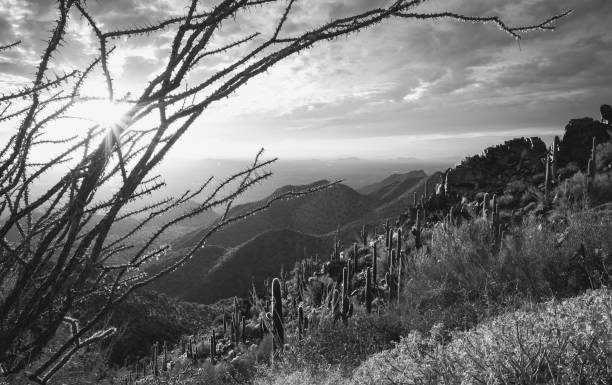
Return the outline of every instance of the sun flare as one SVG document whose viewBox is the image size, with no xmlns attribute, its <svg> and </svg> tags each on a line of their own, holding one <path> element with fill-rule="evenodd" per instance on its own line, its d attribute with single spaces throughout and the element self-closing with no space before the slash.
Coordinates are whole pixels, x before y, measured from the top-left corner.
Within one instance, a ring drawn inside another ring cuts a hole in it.
<svg viewBox="0 0 612 385">
<path fill-rule="evenodd" d="M 125 116 L 131 106 L 126 103 L 122 103 L 105 100 L 91 100 L 82 103 L 75 109 L 74 113 L 77 117 L 91 122 L 102 127 L 111 128 L 117 126 L 121 126 L 125 124 Z"/>
</svg>

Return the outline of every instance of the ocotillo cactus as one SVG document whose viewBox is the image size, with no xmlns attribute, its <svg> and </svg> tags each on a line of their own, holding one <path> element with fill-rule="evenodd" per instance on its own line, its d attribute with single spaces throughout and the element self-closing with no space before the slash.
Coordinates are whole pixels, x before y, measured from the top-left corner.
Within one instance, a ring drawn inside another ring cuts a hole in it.
<svg viewBox="0 0 612 385">
<path fill-rule="evenodd" d="M 372 256 L 373 254 L 372 263 L 372 279 L 373 287 L 376 288 L 377 284 L 377 245 L 375 241 L 372 247 Z"/>
<path fill-rule="evenodd" d="M 301 304 L 298 308 L 298 340 L 302 340 L 304 333 L 304 317 L 303 308 Z"/>
<path fill-rule="evenodd" d="M 278 349 L 282 351 L 284 347 L 284 339 L 283 318 L 282 301 L 281 288 L 280 281 L 276 277 L 272 283 L 272 297 L 273 301 L 272 308 L 272 315 L 274 338 L 274 349 L 277 350 Z"/>
<path fill-rule="evenodd" d="M 365 300 L 366 310 L 368 314 L 371 313 L 372 297 L 371 280 L 371 276 L 372 272 L 371 268 L 367 268 L 366 271 L 365 295 Z"/>
<path fill-rule="evenodd" d="M 364 225 L 362 225 L 362 228 L 360 234 L 362 242 L 364 248 L 367 248 L 367 235 L 368 235 L 366 230 L 366 226 Z"/>
</svg>

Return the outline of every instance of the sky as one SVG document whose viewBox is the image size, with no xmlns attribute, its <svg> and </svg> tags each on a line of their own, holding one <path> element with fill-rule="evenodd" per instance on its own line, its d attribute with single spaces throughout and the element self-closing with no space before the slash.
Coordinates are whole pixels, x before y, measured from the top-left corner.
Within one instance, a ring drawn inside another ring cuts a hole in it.
<svg viewBox="0 0 612 385">
<path fill-rule="evenodd" d="M 561 135 L 569 119 L 587 116 L 599 118 L 599 105 L 612 102 L 612 34 L 609 25 L 612 14 L 612 0 L 433 0 L 426 3 L 423 11 L 451 10 L 469 15 L 499 15 L 511 25 L 535 23 L 571 7 L 574 13 L 559 22 L 557 31 L 530 33 L 519 43 L 493 26 L 445 21 L 423 21 L 393 19 L 337 41 L 323 43 L 283 62 L 249 83 L 228 99 L 214 105 L 199 118 L 170 155 L 171 159 L 249 157 L 265 146 L 268 155 L 283 158 L 332 158 L 355 157 L 370 159 L 385 159 L 402 157 L 459 159 L 510 138 L 522 136 L 541 136 L 548 140 L 554 135 Z M 22 39 L 22 45 L 11 52 L 0 53 L 0 88 L 7 89 L 27 81 L 32 74 L 55 17 L 54 0 L 0 0 L 0 45 Z M 169 31 L 154 36 L 113 42 L 117 47 L 110 61 L 119 94 L 136 91 L 161 68 L 171 36 Z M 145 24 L 184 13 L 184 2 L 178 0 L 88 0 L 88 7 L 104 28 L 109 29 Z M 323 22 L 389 2 L 380 0 L 297 0 L 286 27 L 288 33 L 319 25 Z M 75 14 L 71 18 L 66 42 L 54 64 L 60 70 L 83 65 L 97 54 L 96 41 L 85 20 Z M 220 30 L 219 42 L 259 31 L 268 31 L 281 10 L 277 7 L 261 7 L 238 17 Z M 201 79 L 230 60 L 232 53 L 203 62 L 198 73 Z M 99 77 L 87 88 L 94 94 L 102 89 Z M 0 127 L 0 138 L 6 138 L 8 129 Z M 77 130 L 77 126 L 72 122 L 62 129 Z"/>
</svg>

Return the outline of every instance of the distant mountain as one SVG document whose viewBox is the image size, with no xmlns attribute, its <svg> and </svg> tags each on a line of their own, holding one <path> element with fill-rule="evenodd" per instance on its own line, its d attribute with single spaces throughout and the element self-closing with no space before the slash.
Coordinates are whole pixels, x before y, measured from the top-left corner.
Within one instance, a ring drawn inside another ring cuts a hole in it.
<svg viewBox="0 0 612 385">
<path fill-rule="evenodd" d="M 265 232 L 238 246 L 227 250 L 221 255 L 222 248 L 214 247 L 207 248 L 182 266 L 150 287 L 183 300 L 206 304 L 213 303 L 221 299 L 237 295 L 247 295 L 253 282 L 259 290 L 263 290 L 263 283 L 264 279 L 277 276 L 282 264 L 288 269 L 292 269 L 295 263 L 303 258 L 305 250 L 309 255 L 319 253 L 325 256 L 331 248 L 331 242 L 328 238 L 309 235 L 285 229 Z"/>
<path fill-rule="evenodd" d="M 378 199 L 360 194 L 346 185 L 338 184 L 328 189 L 295 199 L 274 202 L 269 209 L 230 225 L 224 228 L 209 238 L 208 244 L 229 247 L 236 246 L 248 240 L 265 231 L 286 229 L 315 235 L 326 234 L 345 224 L 365 216 L 375 208 Z M 186 235 L 175 242 L 175 249 L 192 246 L 208 229 L 203 228 Z M 265 200 L 241 205 L 231 210 L 230 215 L 237 215 L 245 213 L 262 204 Z M 298 191 L 329 183 L 326 181 L 320 181 L 304 186 L 285 186 L 274 192 L 272 196 L 292 189 Z"/>
<path fill-rule="evenodd" d="M 375 197 L 384 202 L 391 201 L 409 190 L 421 180 L 428 176 L 423 170 L 417 170 L 402 174 L 393 174 L 379 182 L 366 186 L 358 190 L 362 194 Z"/>
</svg>

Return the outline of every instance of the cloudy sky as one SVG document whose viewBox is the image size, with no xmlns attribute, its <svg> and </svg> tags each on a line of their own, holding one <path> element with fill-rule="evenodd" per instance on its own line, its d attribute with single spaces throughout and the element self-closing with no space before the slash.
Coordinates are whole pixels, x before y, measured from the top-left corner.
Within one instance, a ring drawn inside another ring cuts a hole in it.
<svg viewBox="0 0 612 385">
<path fill-rule="evenodd" d="M 485 146 L 518 136 L 540 135 L 548 139 L 553 135 L 561 134 L 568 119 L 586 116 L 599 117 L 599 104 L 612 102 L 612 33 L 609 26 L 612 13 L 612 0 L 431 0 L 424 11 L 449 9 L 471 15 L 500 15 L 511 24 L 526 24 L 544 19 L 567 8 L 574 8 L 574 13 L 560 22 L 557 31 L 528 34 L 519 44 L 491 25 L 477 25 L 447 21 L 423 22 L 400 19 L 390 21 L 334 42 L 326 42 L 278 65 L 240 90 L 236 95 L 205 112 L 179 144 L 171 156 L 181 158 L 248 157 L 264 146 L 269 154 L 283 158 L 332 158 L 353 156 L 364 158 L 458 158 L 481 151 Z M 0 0 L 0 45 L 22 39 L 23 45 L 12 52 L 0 54 L 0 87 L 7 88 L 23 82 L 32 74 L 55 17 L 54 0 Z M 168 52 L 169 31 L 159 35 L 115 42 L 117 48 L 110 60 L 120 93 L 137 90 L 161 67 L 164 54 Z M 181 0 L 88 0 L 89 8 L 106 29 L 152 22 L 184 13 Z M 286 29 L 295 31 L 388 2 L 380 0 L 298 0 Z M 75 14 L 71 19 L 67 42 L 55 64 L 60 69 L 83 65 L 97 53 L 95 40 L 85 20 Z M 220 31 L 229 38 L 268 30 L 279 8 L 261 8 L 239 17 Z M 202 75 L 230 60 L 222 57 L 203 63 Z M 100 86 L 93 85 L 88 90 L 95 93 Z"/>
</svg>

